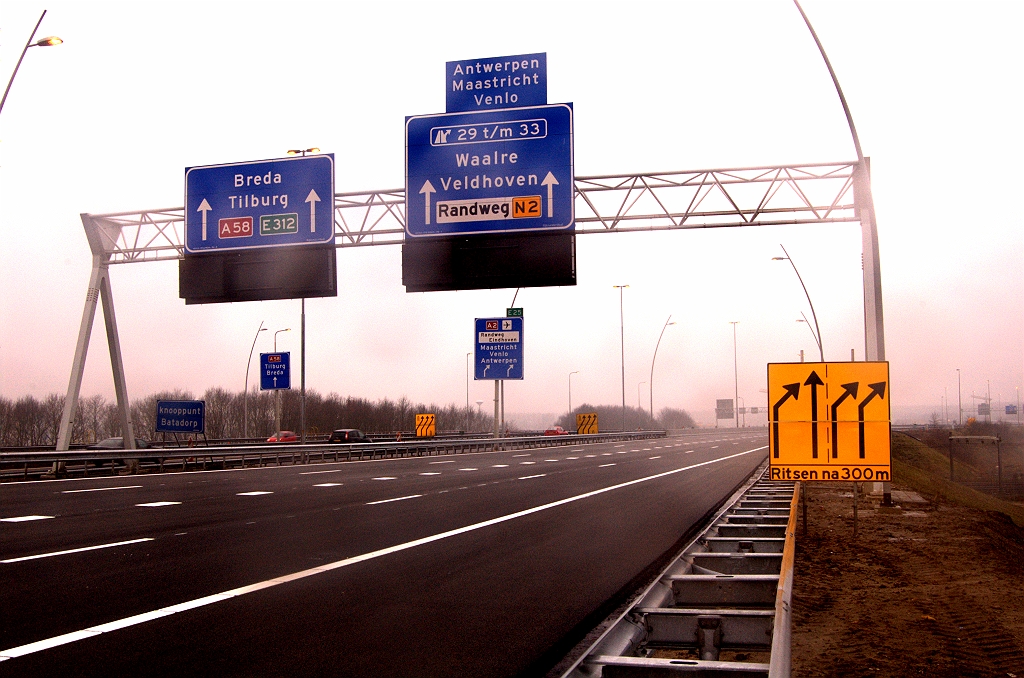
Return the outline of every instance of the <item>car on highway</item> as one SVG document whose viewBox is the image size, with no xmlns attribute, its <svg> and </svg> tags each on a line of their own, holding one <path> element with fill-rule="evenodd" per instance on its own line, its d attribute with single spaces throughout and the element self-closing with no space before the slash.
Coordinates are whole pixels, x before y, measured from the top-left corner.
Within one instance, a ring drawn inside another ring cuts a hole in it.
<svg viewBox="0 0 1024 678">
<path fill-rule="evenodd" d="M 359 429 L 335 429 L 332 433 L 327 443 L 368 443 L 372 441 Z"/>
<path fill-rule="evenodd" d="M 557 425 L 544 431 L 544 435 L 548 436 L 555 435 L 568 435 L 569 432 L 565 430 L 560 426 Z"/>
<path fill-rule="evenodd" d="M 267 442 L 278 442 L 282 443 L 289 442 L 298 442 L 298 436 L 294 431 L 284 431 L 279 431 L 267 439 Z"/>
<path fill-rule="evenodd" d="M 109 450 L 124 449 L 124 442 L 123 437 L 111 437 L 89 446 L 85 449 L 94 450 Z M 136 449 L 143 449 L 150 448 L 151 444 L 147 440 L 140 438 L 135 438 Z"/>
</svg>

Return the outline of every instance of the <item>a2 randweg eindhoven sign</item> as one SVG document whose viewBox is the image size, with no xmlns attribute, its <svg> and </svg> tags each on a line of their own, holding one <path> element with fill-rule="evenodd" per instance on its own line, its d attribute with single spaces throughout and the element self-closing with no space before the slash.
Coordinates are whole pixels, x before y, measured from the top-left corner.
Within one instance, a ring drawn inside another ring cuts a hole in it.
<svg viewBox="0 0 1024 678">
<path fill-rule="evenodd" d="M 186 172 L 185 216 L 185 248 L 188 253 L 333 242 L 334 236 L 333 204 L 334 184 L 334 155 L 321 155 L 188 168 Z"/>
<path fill-rule="evenodd" d="M 842 362 L 838 363 L 776 363 L 768 365 L 768 397 L 770 424 L 770 478 L 778 480 L 823 481 L 891 481 L 891 442 L 889 371 L 887 362 Z"/>
<path fill-rule="evenodd" d="M 407 117 L 406 123 L 406 229 L 409 236 L 427 236 L 560 230 L 571 229 L 574 223 L 573 119 L 571 103 L 468 113 L 456 113 Z"/>
<path fill-rule="evenodd" d="M 283 390 L 290 389 L 290 352 L 280 352 L 276 353 L 260 353 L 261 371 L 261 390 Z"/>
<path fill-rule="evenodd" d="M 524 378 L 523 363 L 523 318 L 519 317 L 510 318 L 475 318 L 474 344 L 475 348 L 475 380 L 511 380 Z"/>
<path fill-rule="evenodd" d="M 205 401 L 199 400 L 186 400 L 184 401 L 158 401 L 157 406 L 155 431 L 167 433 L 205 433 Z"/>
</svg>

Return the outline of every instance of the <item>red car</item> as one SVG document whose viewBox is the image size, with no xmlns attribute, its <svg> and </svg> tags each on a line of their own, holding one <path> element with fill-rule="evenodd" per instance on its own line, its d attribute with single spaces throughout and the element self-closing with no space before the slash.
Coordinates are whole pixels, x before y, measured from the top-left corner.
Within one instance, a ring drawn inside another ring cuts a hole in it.
<svg viewBox="0 0 1024 678">
<path fill-rule="evenodd" d="M 567 435 L 568 431 L 565 430 L 561 427 L 556 425 L 552 428 L 547 429 L 544 433 L 544 435 Z"/>
<path fill-rule="evenodd" d="M 267 439 L 267 442 L 280 442 L 282 443 L 287 442 L 298 442 L 298 437 L 296 433 L 291 431 L 280 431 Z"/>
</svg>

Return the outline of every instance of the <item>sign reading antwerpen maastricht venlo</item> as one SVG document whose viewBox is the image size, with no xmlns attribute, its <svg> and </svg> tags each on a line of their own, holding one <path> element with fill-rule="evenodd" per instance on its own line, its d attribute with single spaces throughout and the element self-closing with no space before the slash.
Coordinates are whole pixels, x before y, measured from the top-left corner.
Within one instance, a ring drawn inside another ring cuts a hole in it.
<svg viewBox="0 0 1024 678">
<path fill-rule="evenodd" d="M 519 108 L 408 117 L 406 121 L 406 229 L 409 236 L 425 236 L 568 230 L 574 225 L 573 174 L 573 116 L 571 103 Z"/>
<path fill-rule="evenodd" d="M 447 113 L 539 105 L 547 104 L 547 88 L 546 53 L 528 54 L 446 62 L 446 109 Z"/>
<path fill-rule="evenodd" d="M 186 173 L 185 216 L 185 248 L 188 253 L 332 242 L 334 237 L 333 204 L 334 182 L 334 159 L 332 154 L 187 168 Z"/>
<path fill-rule="evenodd" d="M 523 317 L 512 317 L 510 318 L 475 318 L 474 344 L 475 348 L 475 368 L 474 375 L 476 380 L 524 380 L 523 361 Z"/>
<path fill-rule="evenodd" d="M 167 433 L 205 433 L 205 401 L 197 400 L 188 400 L 186 401 L 158 401 L 157 406 L 155 431 Z"/>
</svg>

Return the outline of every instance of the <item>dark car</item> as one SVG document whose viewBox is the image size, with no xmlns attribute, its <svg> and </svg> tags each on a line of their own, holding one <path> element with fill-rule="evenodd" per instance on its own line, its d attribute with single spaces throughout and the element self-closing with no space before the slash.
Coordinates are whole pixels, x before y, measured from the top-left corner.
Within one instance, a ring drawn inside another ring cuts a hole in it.
<svg viewBox="0 0 1024 678">
<path fill-rule="evenodd" d="M 279 431 L 266 440 L 269 442 L 278 442 L 282 443 L 287 442 L 294 442 L 298 441 L 298 436 L 295 432 L 284 430 L 286 431 Z"/>
<path fill-rule="evenodd" d="M 330 443 L 368 443 L 372 441 L 359 429 L 335 429 L 332 433 L 328 441 Z"/>
<path fill-rule="evenodd" d="M 88 446 L 87 449 L 94 450 L 107 450 L 124 449 L 124 442 L 123 437 L 111 437 L 103 440 L 95 444 Z M 146 439 L 137 438 L 135 439 L 136 449 L 144 449 L 152 447 Z"/>
</svg>

